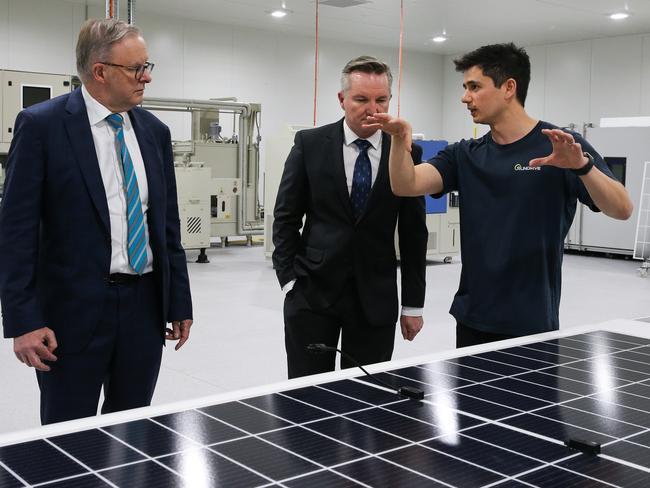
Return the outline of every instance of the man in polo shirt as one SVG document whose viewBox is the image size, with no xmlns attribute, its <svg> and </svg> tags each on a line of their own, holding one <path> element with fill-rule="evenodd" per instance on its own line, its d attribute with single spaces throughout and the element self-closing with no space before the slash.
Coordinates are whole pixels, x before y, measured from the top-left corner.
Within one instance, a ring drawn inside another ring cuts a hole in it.
<svg viewBox="0 0 650 488">
<path fill-rule="evenodd" d="M 449 146 L 426 164 L 414 166 L 408 154 L 411 138 L 411 127 L 407 122 L 382 113 L 369 118 L 369 127 L 381 128 L 393 136 L 389 165 L 392 188 L 396 195 L 407 196 L 429 194 L 439 196 L 450 191 L 460 191 L 462 269 L 459 287 L 450 310 L 457 322 L 457 346 L 461 347 L 558 329 L 563 243 L 572 222 L 578 201 L 613 218 L 624 220 L 630 217 L 633 207 L 627 191 L 614 177 L 595 149 L 580 136 L 529 116 L 524 107 L 530 76 L 530 62 L 525 50 L 509 43 L 484 46 L 455 60 L 456 70 L 463 73 L 463 99 L 475 123 L 490 125 L 490 132 L 478 139 L 461 141 Z"/>
</svg>

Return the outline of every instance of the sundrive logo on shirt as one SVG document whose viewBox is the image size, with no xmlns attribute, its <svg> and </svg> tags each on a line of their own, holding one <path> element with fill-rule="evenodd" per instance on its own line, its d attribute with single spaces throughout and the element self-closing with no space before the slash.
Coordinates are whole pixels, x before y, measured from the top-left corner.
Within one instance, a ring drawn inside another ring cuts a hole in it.
<svg viewBox="0 0 650 488">
<path fill-rule="evenodd" d="M 527 165 L 523 165 L 519 163 L 518 163 L 514 165 L 514 170 L 517 171 L 540 171 L 542 167 L 532 167 Z"/>
</svg>

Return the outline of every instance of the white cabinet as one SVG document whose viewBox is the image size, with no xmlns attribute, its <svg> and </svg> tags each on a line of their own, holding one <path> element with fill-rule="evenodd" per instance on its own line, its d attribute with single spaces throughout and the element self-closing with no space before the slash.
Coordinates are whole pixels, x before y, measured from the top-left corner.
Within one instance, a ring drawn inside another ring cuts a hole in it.
<svg viewBox="0 0 650 488">
<path fill-rule="evenodd" d="M 0 70 L 0 81 L 2 85 L 0 104 L 1 121 L 0 126 L 0 142 L 5 145 L 0 147 L 0 152 L 5 152 L 13 136 L 14 125 L 16 117 L 21 110 L 39 102 L 70 92 L 72 88 L 72 76 L 64 75 Z"/>
<path fill-rule="evenodd" d="M 620 178 L 624 175 L 624 183 L 634 205 L 634 210 L 630 219 L 623 221 L 610 218 L 599 212 L 593 212 L 585 206 L 579 203 L 574 221 L 566 240 L 566 247 L 572 249 L 597 251 L 628 255 L 633 254 L 636 223 L 638 219 L 639 205 L 644 163 L 650 159 L 650 127 L 617 127 L 615 128 L 595 128 L 587 130 L 587 139 L 614 169 L 614 174 Z"/>
</svg>

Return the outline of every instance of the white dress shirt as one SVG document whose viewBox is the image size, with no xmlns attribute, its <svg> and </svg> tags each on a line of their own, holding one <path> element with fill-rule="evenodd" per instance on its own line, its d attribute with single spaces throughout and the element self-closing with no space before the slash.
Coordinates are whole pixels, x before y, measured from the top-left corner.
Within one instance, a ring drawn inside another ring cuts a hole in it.
<svg viewBox="0 0 650 488">
<path fill-rule="evenodd" d="M 120 273 L 135 274 L 129 263 L 127 246 L 128 242 L 127 205 L 124 188 L 122 164 L 118 156 L 117 142 L 115 132 L 105 119 L 112 112 L 92 97 L 83 85 L 82 93 L 86 107 L 93 139 L 109 210 L 111 241 L 111 256 L 110 273 Z M 134 129 L 131 123 L 128 113 L 123 112 L 123 131 L 126 144 L 134 166 L 144 217 L 144 225 L 146 240 L 147 263 L 144 269 L 144 274 L 152 271 L 153 254 L 150 247 L 147 220 L 148 198 L 148 184 L 143 160 Z"/>
<path fill-rule="evenodd" d="M 360 150 L 354 141 L 361 138 L 355 134 L 344 119 L 343 124 L 344 134 L 343 155 L 344 165 L 349 195 L 351 192 L 353 179 L 354 167 Z M 376 179 L 381 158 L 382 142 L 383 133 L 378 129 L 374 134 L 366 139 L 371 145 L 368 149 L 368 154 L 371 164 L 371 185 L 374 185 Z M 402 306 L 401 315 L 420 317 L 423 313 L 423 308 L 415 307 Z M 292 290 L 296 280 L 294 279 L 287 283 L 281 288 L 285 294 Z"/>
</svg>

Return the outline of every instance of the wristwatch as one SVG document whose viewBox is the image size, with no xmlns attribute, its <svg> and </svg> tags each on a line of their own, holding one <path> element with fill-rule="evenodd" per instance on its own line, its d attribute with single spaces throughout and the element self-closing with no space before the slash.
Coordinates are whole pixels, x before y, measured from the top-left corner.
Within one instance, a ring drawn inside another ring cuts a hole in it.
<svg viewBox="0 0 650 488">
<path fill-rule="evenodd" d="M 587 152 L 583 152 L 583 156 L 587 158 L 588 160 L 587 164 L 584 166 L 578 169 L 571 169 L 572 172 L 577 176 L 582 176 L 588 174 L 594 166 L 594 160 L 593 156 L 589 153 Z"/>
</svg>

